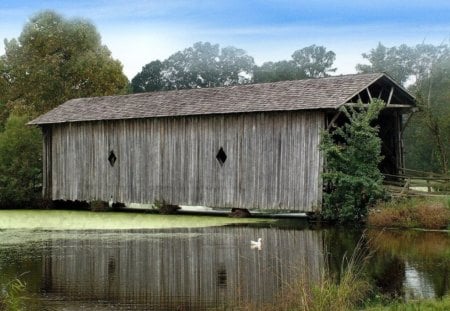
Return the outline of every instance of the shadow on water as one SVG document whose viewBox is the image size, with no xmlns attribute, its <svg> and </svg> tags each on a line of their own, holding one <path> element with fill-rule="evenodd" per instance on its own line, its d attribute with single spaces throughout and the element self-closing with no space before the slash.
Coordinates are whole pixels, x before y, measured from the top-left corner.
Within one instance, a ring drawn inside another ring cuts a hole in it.
<svg viewBox="0 0 450 311">
<path fill-rule="evenodd" d="M 27 283 L 29 291 L 34 292 L 39 299 L 41 306 L 52 309 L 109 310 L 199 310 L 211 308 L 224 309 L 228 306 L 249 302 L 256 304 L 270 303 L 279 295 L 282 288 L 300 276 L 306 274 L 311 283 L 317 281 L 324 269 L 338 275 L 344 254 L 351 254 L 361 236 L 362 231 L 337 228 L 316 228 L 303 221 L 295 220 L 281 220 L 264 224 L 231 225 L 219 227 L 139 230 L 57 231 L 0 230 L 0 241 L 9 241 L 0 244 L 0 283 L 29 270 L 23 277 Z M 449 292 L 449 278 L 450 238 L 448 233 L 396 231 L 371 231 L 367 233 L 369 247 L 377 250 L 367 271 L 381 291 L 393 296 L 410 297 L 441 296 Z M 251 248 L 250 241 L 262 237 L 262 249 Z"/>
</svg>

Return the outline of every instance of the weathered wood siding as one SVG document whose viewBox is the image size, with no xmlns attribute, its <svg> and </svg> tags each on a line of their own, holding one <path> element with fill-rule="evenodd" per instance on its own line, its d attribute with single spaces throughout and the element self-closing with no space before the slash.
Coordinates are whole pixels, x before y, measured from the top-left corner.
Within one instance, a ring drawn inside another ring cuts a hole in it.
<svg viewBox="0 0 450 311">
<path fill-rule="evenodd" d="M 325 116 L 319 110 L 310 112 L 264 113 L 124 120 L 69 123 L 44 128 L 44 132 L 51 133 L 51 139 L 46 139 L 44 149 L 46 167 L 52 167 L 44 189 L 53 199 L 76 200 L 109 200 L 112 195 L 114 201 L 149 203 L 160 200 L 182 205 L 203 205 L 215 207 L 233 207 L 313 211 L 320 206 L 322 189 L 320 180 L 321 162 L 319 147 L 320 130 L 323 126 Z M 226 160 L 222 166 L 215 157 L 222 146 L 226 154 Z M 111 150 L 118 159 L 112 167 L 107 160 Z"/>
</svg>

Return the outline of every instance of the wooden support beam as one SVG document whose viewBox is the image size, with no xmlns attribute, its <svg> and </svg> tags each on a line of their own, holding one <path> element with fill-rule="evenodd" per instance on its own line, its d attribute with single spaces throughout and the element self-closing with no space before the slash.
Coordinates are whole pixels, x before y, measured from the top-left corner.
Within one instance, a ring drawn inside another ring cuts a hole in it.
<svg viewBox="0 0 450 311">
<path fill-rule="evenodd" d="M 381 88 L 381 89 L 377 98 L 380 99 L 382 95 L 384 88 Z"/>
<path fill-rule="evenodd" d="M 329 123 L 327 127 L 327 130 L 330 130 L 334 123 L 340 115 L 341 113 L 341 111 L 338 111 L 333 117 Z"/>
<path fill-rule="evenodd" d="M 386 106 L 389 106 L 391 102 L 394 90 L 394 88 L 392 85 L 389 95 L 388 100 L 386 104 Z"/>
<path fill-rule="evenodd" d="M 361 102 L 362 102 L 362 100 L 360 94 L 358 93 L 357 97 L 358 95 L 358 101 Z"/>
<path fill-rule="evenodd" d="M 402 138 L 403 133 L 411 118 L 413 114 L 413 112 L 412 112 L 408 114 L 407 117 L 406 121 L 402 124 L 401 123 L 400 134 Z"/>
<path fill-rule="evenodd" d="M 369 88 L 366 88 L 366 91 L 369 97 L 369 100 L 372 101 L 372 96 L 370 91 Z"/>
</svg>

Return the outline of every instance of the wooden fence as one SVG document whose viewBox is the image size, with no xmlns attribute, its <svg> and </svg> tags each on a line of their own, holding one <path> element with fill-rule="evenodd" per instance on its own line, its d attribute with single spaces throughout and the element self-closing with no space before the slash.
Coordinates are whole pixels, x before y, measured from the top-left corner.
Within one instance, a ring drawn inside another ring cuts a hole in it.
<svg viewBox="0 0 450 311">
<path fill-rule="evenodd" d="M 384 183 L 391 195 L 396 196 L 433 196 L 450 195 L 450 175 L 446 175 L 432 172 L 427 172 L 403 168 L 401 170 L 403 174 L 394 175 L 390 174 L 384 174 L 385 178 Z"/>
</svg>

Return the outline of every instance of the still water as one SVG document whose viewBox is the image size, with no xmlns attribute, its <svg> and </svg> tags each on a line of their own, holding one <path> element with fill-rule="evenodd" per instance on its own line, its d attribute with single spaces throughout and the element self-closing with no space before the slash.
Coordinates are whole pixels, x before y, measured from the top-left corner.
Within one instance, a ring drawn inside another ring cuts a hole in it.
<svg viewBox="0 0 450 311">
<path fill-rule="evenodd" d="M 30 305 L 40 310 L 194 310 L 217 309 L 221 310 L 245 303 L 260 304 L 271 302 L 282 295 L 283 288 L 301 277 L 306 277 L 309 282 L 316 282 L 326 270 L 338 276 L 343 258 L 349 256 L 363 233 L 359 230 L 316 228 L 301 220 L 285 220 L 262 223 L 240 224 L 211 227 L 140 229 L 80 230 L 16 229 L 8 228 L 0 231 L 0 285 L 18 276 L 27 283 L 27 291 L 31 294 Z M 370 249 L 375 251 L 368 266 L 368 274 L 374 285 L 385 294 L 404 298 L 437 297 L 444 295 L 450 291 L 450 234 L 444 232 L 390 231 L 365 231 L 364 237 Z M 262 248 L 251 247 L 250 241 L 262 237 Z"/>
</svg>

